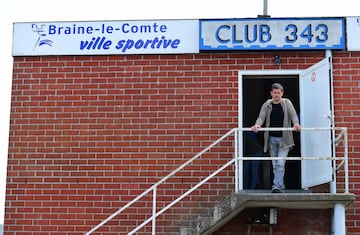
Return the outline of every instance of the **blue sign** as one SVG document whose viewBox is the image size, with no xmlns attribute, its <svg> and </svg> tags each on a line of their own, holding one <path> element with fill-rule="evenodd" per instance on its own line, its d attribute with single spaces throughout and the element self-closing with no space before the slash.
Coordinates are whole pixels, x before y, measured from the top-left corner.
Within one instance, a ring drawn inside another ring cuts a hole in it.
<svg viewBox="0 0 360 235">
<path fill-rule="evenodd" d="M 289 50 L 338 49 L 345 49 L 345 33 L 344 18 L 257 18 L 255 19 L 230 19 L 208 20 L 200 20 L 200 50 Z"/>
</svg>

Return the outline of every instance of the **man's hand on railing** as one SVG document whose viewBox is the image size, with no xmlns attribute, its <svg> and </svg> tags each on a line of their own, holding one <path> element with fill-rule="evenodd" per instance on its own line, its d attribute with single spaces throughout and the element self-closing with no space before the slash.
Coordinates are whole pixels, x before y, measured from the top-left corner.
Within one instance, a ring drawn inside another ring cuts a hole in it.
<svg viewBox="0 0 360 235">
<path fill-rule="evenodd" d="M 299 124 L 295 124 L 294 127 L 294 128 L 296 131 L 300 131 L 301 130 L 301 126 Z"/>
<path fill-rule="evenodd" d="M 258 131 L 261 127 L 258 125 L 253 125 L 251 128 L 253 132 L 257 133 Z"/>
</svg>

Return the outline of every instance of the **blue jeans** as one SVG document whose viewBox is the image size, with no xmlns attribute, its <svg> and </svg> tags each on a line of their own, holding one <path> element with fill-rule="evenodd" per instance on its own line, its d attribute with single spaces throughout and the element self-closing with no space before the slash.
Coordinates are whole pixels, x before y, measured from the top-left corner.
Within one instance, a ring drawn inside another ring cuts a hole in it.
<svg viewBox="0 0 360 235">
<path fill-rule="evenodd" d="M 244 189 L 255 189 L 258 182 L 259 176 L 259 168 L 260 164 L 259 160 L 246 160 L 244 166 Z M 263 156 L 262 155 L 262 152 L 257 153 L 250 156 L 259 157 Z"/>
<path fill-rule="evenodd" d="M 273 170 L 274 176 L 272 190 L 276 189 L 283 190 L 285 189 L 284 180 L 285 168 L 285 164 L 286 160 L 284 159 L 280 159 L 282 160 L 272 160 Z M 279 157 L 283 158 L 288 156 L 289 151 L 289 147 L 281 147 L 282 143 L 283 142 L 282 137 L 276 137 L 270 136 L 269 139 L 269 151 L 270 157 Z"/>
</svg>

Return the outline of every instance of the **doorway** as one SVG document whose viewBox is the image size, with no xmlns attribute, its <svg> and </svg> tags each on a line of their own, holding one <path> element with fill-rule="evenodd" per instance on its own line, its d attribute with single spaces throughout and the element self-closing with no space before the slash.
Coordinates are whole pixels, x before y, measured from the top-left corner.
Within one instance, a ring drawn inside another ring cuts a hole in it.
<svg viewBox="0 0 360 235">
<path fill-rule="evenodd" d="M 294 136 L 295 146 L 289 154 L 292 157 L 301 157 L 310 159 L 294 160 L 287 160 L 285 180 L 287 189 L 308 189 L 315 186 L 333 181 L 333 174 L 334 170 L 332 160 L 327 159 L 321 160 L 311 159 L 320 156 L 333 156 L 333 132 L 330 130 L 333 125 L 333 108 L 332 80 L 331 57 L 326 57 L 317 63 L 303 70 L 239 70 L 239 90 L 238 127 L 249 127 L 253 125 L 258 115 L 259 110 L 264 101 L 270 97 L 270 87 L 272 83 L 277 82 L 282 83 L 285 89 L 284 96 L 290 99 L 293 103 L 295 108 L 299 114 L 302 129 L 300 133 L 294 132 Z M 243 154 L 243 146 L 241 145 L 238 150 Z M 259 141 L 263 141 L 262 137 L 258 136 Z M 241 166 L 238 170 L 242 171 Z M 240 183 L 239 188 L 243 187 Z M 263 177 L 268 179 L 272 177 Z"/>
<path fill-rule="evenodd" d="M 244 75 L 242 80 L 238 81 L 242 83 L 242 115 L 243 127 L 250 127 L 254 124 L 259 113 L 259 111 L 262 105 L 266 100 L 271 98 L 270 91 L 271 84 L 276 82 L 282 84 L 284 87 L 284 97 L 291 100 L 297 112 L 300 113 L 299 82 L 299 75 Z M 294 160 L 288 160 L 286 163 L 286 169 L 284 178 L 286 189 L 301 189 L 301 165 L 300 161 Z M 272 166 L 271 161 L 261 161 L 260 165 L 258 189 L 267 189 L 271 188 L 272 182 Z M 301 153 L 300 139 L 300 135 L 298 132 L 294 132 L 294 137 L 295 145 L 289 153 L 288 157 L 300 157 Z M 263 132 L 258 132 L 257 138 L 262 147 L 263 145 Z"/>
</svg>

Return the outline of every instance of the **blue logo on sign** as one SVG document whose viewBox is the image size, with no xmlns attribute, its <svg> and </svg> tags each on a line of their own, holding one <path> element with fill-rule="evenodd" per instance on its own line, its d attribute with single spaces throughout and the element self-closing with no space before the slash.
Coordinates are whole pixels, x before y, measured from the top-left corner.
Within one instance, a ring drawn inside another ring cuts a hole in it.
<svg viewBox="0 0 360 235">
<path fill-rule="evenodd" d="M 42 24 L 40 26 L 36 24 L 32 24 L 32 31 L 38 34 L 38 38 L 36 42 L 35 43 L 33 50 L 35 50 L 36 47 L 40 47 L 44 45 L 46 45 L 52 47 L 53 41 L 49 39 L 47 39 L 43 38 L 47 36 L 45 32 L 47 31 L 45 29 L 46 25 Z"/>
</svg>

